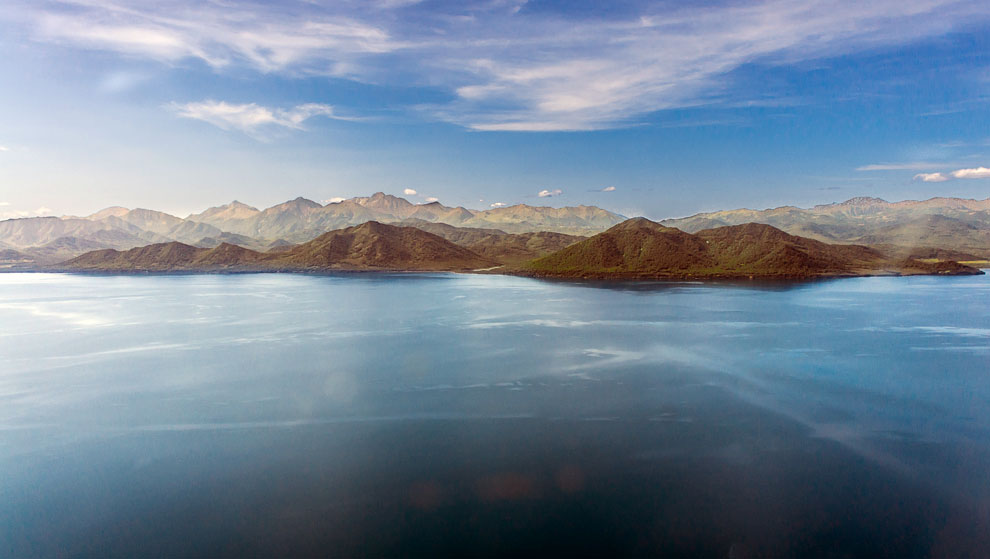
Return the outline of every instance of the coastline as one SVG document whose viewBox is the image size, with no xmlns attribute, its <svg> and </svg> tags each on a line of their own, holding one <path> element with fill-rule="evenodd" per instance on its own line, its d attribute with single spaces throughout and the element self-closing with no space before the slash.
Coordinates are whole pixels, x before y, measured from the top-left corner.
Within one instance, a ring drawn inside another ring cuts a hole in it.
<svg viewBox="0 0 990 559">
<path fill-rule="evenodd" d="M 85 269 L 55 266 L 0 269 L 0 273 L 60 273 L 99 276 L 151 276 L 196 275 L 285 274 L 320 275 L 355 275 L 378 274 L 410 275 L 421 274 L 446 274 L 501 275 L 546 280 L 622 283 L 646 281 L 669 282 L 745 282 L 749 281 L 800 282 L 864 277 L 969 276 L 985 275 L 987 270 L 963 265 L 959 265 L 951 270 L 937 271 L 880 269 L 860 272 L 842 271 L 814 274 L 802 274 L 786 273 L 772 274 L 719 272 L 711 273 L 628 273 L 621 272 L 565 274 L 540 272 L 518 268 L 460 269 L 343 268 L 286 268 L 244 267 L 165 269 Z"/>
</svg>

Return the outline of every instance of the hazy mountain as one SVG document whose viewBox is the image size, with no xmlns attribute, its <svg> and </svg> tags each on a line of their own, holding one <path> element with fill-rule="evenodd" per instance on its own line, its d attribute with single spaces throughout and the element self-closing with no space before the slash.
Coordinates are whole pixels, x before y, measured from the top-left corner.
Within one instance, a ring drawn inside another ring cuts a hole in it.
<svg viewBox="0 0 990 559">
<path fill-rule="evenodd" d="M 124 249 L 173 240 L 192 242 L 207 236 L 216 236 L 222 233 L 219 229 L 205 224 L 188 221 L 157 211 L 140 209 L 132 210 L 116 207 L 98 212 L 87 218 L 67 217 L 43 217 L 16 219 L 0 221 L 0 240 L 9 246 L 30 252 L 35 252 L 48 248 L 62 238 L 68 239 L 60 245 L 69 251 L 74 243 L 89 242 L 78 245 L 90 247 L 97 242 L 100 248 L 111 248 Z"/>
<path fill-rule="evenodd" d="M 623 221 L 622 216 L 591 206 L 556 208 L 522 205 L 484 210 L 448 207 L 437 202 L 414 204 L 405 199 L 381 193 L 324 205 L 301 197 L 261 210 L 236 201 L 182 218 L 154 210 L 111 207 L 85 217 L 41 217 L 0 221 L 0 246 L 29 254 L 44 262 L 75 256 L 95 246 L 120 250 L 175 241 L 189 245 L 210 248 L 225 242 L 260 251 L 275 249 L 283 252 L 286 246 L 307 242 L 326 232 L 370 222 L 410 225 L 505 263 L 546 255 L 576 240 L 565 236 L 531 235 L 539 231 L 580 237 L 599 233 Z M 689 233 L 717 227 L 754 222 L 771 225 L 793 235 L 839 244 L 866 244 L 903 257 L 960 258 L 973 259 L 990 258 L 990 201 L 938 198 L 922 201 L 889 202 L 875 198 L 862 197 L 807 209 L 788 206 L 765 210 L 726 210 L 661 222 Z M 495 239 L 514 234 L 527 234 L 518 238 Z"/>
<path fill-rule="evenodd" d="M 415 227 L 433 233 L 501 264 L 516 265 L 552 253 L 581 240 L 586 237 L 550 232 L 536 232 L 512 234 L 496 229 L 457 227 L 441 223 L 432 223 L 417 219 L 406 219 L 399 224 Z"/>
<path fill-rule="evenodd" d="M 236 245 L 258 251 L 265 251 L 272 247 L 272 243 L 243 235 L 225 232 L 214 236 L 201 238 L 196 243 L 188 243 L 201 248 L 214 248 L 224 243 Z M 293 245 L 285 241 L 280 241 L 286 245 L 291 246 Z"/>
<path fill-rule="evenodd" d="M 106 248 L 108 243 L 96 240 L 67 236 L 56 239 L 42 246 L 25 249 L 25 253 L 30 255 L 38 264 L 55 264 L 87 252 Z M 106 232 L 112 235 L 116 232 Z"/>
<path fill-rule="evenodd" d="M 124 251 L 109 249 L 90 252 L 62 264 L 63 269 L 94 271 L 155 271 L 280 270 L 303 271 L 338 270 L 378 270 L 429 271 L 466 270 L 494 266 L 494 262 L 433 234 L 412 227 L 399 227 L 372 222 L 326 233 L 308 242 L 280 251 L 263 253 L 226 243 L 211 249 L 195 247 L 177 242 L 156 244 Z"/>
<path fill-rule="evenodd" d="M 96 221 L 83 218 L 70 218 L 44 217 L 13 219 L 0 221 L 0 241 L 13 248 L 20 249 L 31 247 L 39 247 L 50 243 L 61 237 L 72 237 L 86 239 L 100 239 L 108 243 L 136 243 L 129 246 L 137 246 L 160 240 L 155 234 L 145 231 L 114 216 Z"/>
<path fill-rule="evenodd" d="M 551 231 L 578 234 L 590 234 L 599 232 L 621 221 L 622 217 L 598 208 L 583 206 L 568 208 L 535 207 L 522 205 L 483 211 L 447 207 L 439 203 L 413 204 L 406 199 L 378 192 L 371 196 L 355 198 L 322 206 L 316 202 L 302 198 L 274 206 L 257 213 L 247 211 L 233 212 L 234 203 L 191 215 L 188 219 L 210 224 L 222 230 L 261 239 L 283 238 L 295 242 L 305 242 L 324 232 L 372 221 L 396 223 L 411 219 L 432 223 L 442 223 L 459 227 L 484 228 L 495 228 L 511 232 Z"/>
<path fill-rule="evenodd" d="M 405 199 L 380 192 L 368 197 L 360 197 L 324 205 L 301 197 L 261 210 L 236 201 L 182 218 L 154 210 L 110 207 L 86 217 L 41 217 L 0 221 L 0 243 L 9 248 L 37 255 L 43 262 L 51 262 L 53 258 L 70 258 L 85 252 L 81 249 L 110 248 L 120 250 L 175 241 L 192 246 L 215 247 L 225 242 L 257 250 L 263 250 L 306 242 L 324 233 L 372 221 L 392 224 L 414 219 L 423 230 L 425 224 L 464 226 L 473 231 L 456 233 L 461 238 L 482 239 L 474 229 L 498 229 L 498 233 L 550 231 L 588 234 L 601 231 L 622 220 L 621 216 L 596 208 L 585 207 L 565 208 L 532 207 L 523 205 L 483 211 L 447 207 L 439 203 L 414 204 Z M 64 236 L 67 240 L 56 245 L 51 245 Z"/>
<path fill-rule="evenodd" d="M 472 217 L 459 224 L 466 227 L 487 227 L 500 229 L 512 233 L 546 231 L 578 235 L 588 235 L 597 233 L 623 221 L 625 217 L 593 206 L 582 206 L 558 208 L 546 207 L 536 207 L 521 204 L 507 207 L 474 212 Z"/>
<path fill-rule="evenodd" d="M 503 236 L 509 234 L 499 229 L 459 227 L 443 223 L 438 223 L 430 222 L 415 218 L 411 218 L 395 223 L 395 225 L 415 227 L 442 237 L 450 241 L 463 246 L 467 246 L 473 243 L 491 236 Z"/>
<path fill-rule="evenodd" d="M 857 244 L 879 244 L 899 247 L 906 254 L 917 250 L 942 249 L 973 253 L 985 258 L 990 256 L 990 200 L 972 200 L 952 198 L 934 198 L 922 201 L 889 202 L 877 198 L 859 197 L 842 202 L 805 209 L 789 206 L 764 210 L 739 209 L 699 214 L 685 218 L 665 220 L 661 223 L 692 233 L 709 228 L 753 222 L 772 225 L 789 233 L 832 243 Z"/>
<path fill-rule="evenodd" d="M 878 228 L 874 231 L 857 239 L 860 243 L 875 245 L 890 245 L 896 247 L 931 247 L 959 251 L 986 257 L 990 252 L 990 227 L 980 227 L 972 223 L 941 215 L 929 215 Z"/>
<path fill-rule="evenodd" d="M 525 268 L 534 275 L 548 277 L 622 278 L 648 278 L 777 277 L 800 278 L 830 276 L 899 273 L 981 273 L 977 270 L 954 263 L 928 264 L 912 260 L 894 260 L 874 249 L 853 245 L 833 245 L 792 235 L 771 226 L 753 223 L 709 229 L 692 234 L 641 218 L 635 218 L 553 254 L 529 263 Z"/>
<path fill-rule="evenodd" d="M 189 220 L 216 226 L 218 224 L 230 221 L 248 219 L 254 217 L 260 213 L 258 209 L 235 200 L 232 202 L 223 206 L 212 207 L 198 214 L 193 214 L 185 218 Z"/>
<path fill-rule="evenodd" d="M 122 217 L 131 211 L 127 208 L 116 206 L 112 206 L 99 211 L 86 217 L 88 219 L 96 221 L 104 219 L 108 217 Z"/>
</svg>

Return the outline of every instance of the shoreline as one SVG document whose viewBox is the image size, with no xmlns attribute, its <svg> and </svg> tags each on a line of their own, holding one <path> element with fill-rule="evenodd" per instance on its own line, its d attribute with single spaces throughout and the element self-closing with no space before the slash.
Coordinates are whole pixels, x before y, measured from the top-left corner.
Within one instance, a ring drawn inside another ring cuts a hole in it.
<svg viewBox="0 0 990 559">
<path fill-rule="evenodd" d="M 623 283 L 642 282 L 646 281 L 679 283 L 688 282 L 763 282 L 800 283 L 821 280 L 874 277 L 916 277 L 920 276 L 959 277 L 986 275 L 987 271 L 979 268 L 969 268 L 974 271 L 965 270 L 934 272 L 913 271 L 879 270 L 870 273 L 840 272 L 817 274 L 752 274 L 748 273 L 686 274 L 598 273 L 568 275 L 560 274 L 549 274 L 525 270 L 495 269 L 455 270 L 403 269 L 320 269 L 252 268 L 145 270 L 110 270 L 76 269 L 57 267 L 34 267 L 21 269 L 0 269 L 0 274 L 13 273 L 54 273 L 99 276 L 168 276 L 191 275 L 289 274 L 334 276 L 369 275 L 463 274 L 468 275 L 497 275 L 556 281 Z"/>
</svg>

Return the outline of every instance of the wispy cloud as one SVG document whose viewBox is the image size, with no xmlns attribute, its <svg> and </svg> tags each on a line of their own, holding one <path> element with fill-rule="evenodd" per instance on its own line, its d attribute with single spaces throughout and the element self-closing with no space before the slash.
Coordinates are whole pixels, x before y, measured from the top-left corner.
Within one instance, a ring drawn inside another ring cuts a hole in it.
<svg viewBox="0 0 990 559">
<path fill-rule="evenodd" d="M 527 9 L 523 1 L 468 0 L 439 7 L 408 0 L 380 0 L 376 2 L 243 2 L 232 8 L 227 2 L 54 0 L 18 4 L 15 17 L 28 22 L 38 40 L 155 59 L 171 64 L 193 57 L 217 69 L 247 67 L 264 74 L 339 76 L 368 82 L 441 87 L 454 94 L 452 102 L 425 108 L 426 114 L 481 131 L 545 131 L 590 130 L 633 125 L 649 112 L 708 103 L 739 101 L 727 93 L 727 74 L 748 63 L 784 64 L 903 44 L 943 34 L 990 18 L 985 6 L 979 1 L 939 0 L 848 2 L 837 0 L 768 0 L 717 5 L 643 2 L 621 17 L 595 18 Z"/>
<path fill-rule="evenodd" d="M 432 196 L 430 197 L 425 198 L 425 201 L 429 203 L 438 202 L 439 200 L 439 198 Z"/>
<path fill-rule="evenodd" d="M 286 3 L 276 6 L 258 2 L 247 2 L 233 7 L 222 2 L 202 2 L 174 0 L 167 2 L 140 1 L 124 3 L 87 0 L 64 0 L 28 11 L 40 39 L 73 43 L 85 47 L 147 57 L 171 63 L 186 58 L 197 58 L 216 68 L 242 63 L 264 72 L 286 71 L 346 74 L 334 70 L 354 56 L 387 53 L 397 48 L 386 30 L 343 13 L 329 13 L 311 2 Z"/>
<path fill-rule="evenodd" d="M 914 178 L 916 180 L 920 180 L 924 182 L 944 182 L 950 179 L 946 176 L 939 172 L 933 173 L 920 173 L 915 175 Z"/>
<path fill-rule="evenodd" d="M 961 169 L 952 172 L 952 177 L 960 179 L 983 179 L 990 178 L 990 168 L 982 167 Z"/>
<path fill-rule="evenodd" d="M 274 127 L 302 130 L 305 121 L 315 116 L 322 116 L 337 119 L 341 118 L 334 114 L 333 106 L 312 103 L 299 105 L 290 109 L 270 108 L 253 103 L 241 104 L 232 104 L 221 101 L 207 100 L 206 101 L 181 104 L 175 103 L 168 105 L 178 116 L 207 122 L 225 130 L 235 129 L 253 135 L 257 135 L 265 130 Z"/>
<path fill-rule="evenodd" d="M 614 186 L 608 186 L 601 189 L 600 192 L 612 192 L 616 191 L 616 187 Z"/>
<path fill-rule="evenodd" d="M 538 193 L 538 197 L 552 197 L 561 195 L 564 192 L 560 189 L 556 189 L 552 190 L 543 189 Z"/>
<path fill-rule="evenodd" d="M 6 152 L 10 151 L 10 148 L 6 146 L 2 145 L 0 145 L 0 152 Z"/>
</svg>

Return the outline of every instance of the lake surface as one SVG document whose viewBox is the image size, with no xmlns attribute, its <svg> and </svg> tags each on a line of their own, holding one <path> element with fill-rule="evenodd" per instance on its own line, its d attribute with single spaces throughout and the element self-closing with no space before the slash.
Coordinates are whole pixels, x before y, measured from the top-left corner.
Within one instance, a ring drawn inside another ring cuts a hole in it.
<svg viewBox="0 0 990 559">
<path fill-rule="evenodd" d="M 275 275 L 98 276 L 0 273 L 0 557 L 44 557 L 589 554 L 724 557 L 986 557 L 990 534 L 990 277 L 861 278 L 802 284 L 578 284 L 484 275 Z"/>
</svg>

